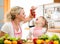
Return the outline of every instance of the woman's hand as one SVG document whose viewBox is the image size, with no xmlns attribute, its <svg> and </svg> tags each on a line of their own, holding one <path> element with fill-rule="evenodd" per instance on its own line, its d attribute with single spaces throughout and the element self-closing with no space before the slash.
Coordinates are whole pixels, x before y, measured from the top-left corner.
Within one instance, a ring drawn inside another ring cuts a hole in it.
<svg viewBox="0 0 60 44">
<path fill-rule="evenodd" d="M 34 18 L 35 18 L 36 14 L 35 15 L 35 11 L 37 7 L 33 6 L 32 6 L 30 10 L 30 13 L 29 17 L 25 18 L 24 23 L 28 22 Z"/>
<path fill-rule="evenodd" d="M 30 10 L 30 16 L 31 18 L 35 18 L 36 14 L 35 15 L 35 11 L 37 7 L 33 6 L 32 6 Z"/>
</svg>

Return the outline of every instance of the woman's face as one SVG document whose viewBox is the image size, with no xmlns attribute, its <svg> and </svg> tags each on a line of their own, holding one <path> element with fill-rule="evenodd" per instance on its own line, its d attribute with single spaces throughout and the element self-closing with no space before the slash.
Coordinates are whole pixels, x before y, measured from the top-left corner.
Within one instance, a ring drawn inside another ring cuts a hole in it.
<svg viewBox="0 0 60 44">
<path fill-rule="evenodd" d="M 36 19 L 36 24 L 38 24 L 38 25 L 43 27 L 45 24 L 45 20 L 41 17 L 40 17 Z"/>
<path fill-rule="evenodd" d="M 25 19 L 25 13 L 23 8 L 20 12 L 19 16 L 18 14 L 18 19 L 22 21 Z"/>
</svg>

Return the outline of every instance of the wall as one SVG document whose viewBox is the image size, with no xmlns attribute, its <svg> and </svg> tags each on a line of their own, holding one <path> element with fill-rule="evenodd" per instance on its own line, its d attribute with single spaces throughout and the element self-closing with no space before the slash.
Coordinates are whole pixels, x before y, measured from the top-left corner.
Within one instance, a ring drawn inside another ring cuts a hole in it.
<svg viewBox="0 0 60 44">
<path fill-rule="evenodd" d="M 0 0 L 0 30 L 2 25 L 3 25 L 4 13 L 4 0 Z"/>
<path fill-rule="evenodd" d="M 0 30 L 1 28 L 4 23 L 5 14 L 6 14 L 9 9 L 10 3 L 9 4 L 10 0 L 0 0 Z"/>
<path fill-rule="evenodd" d="M 50 3 L 53 3 L 53 0 L 42 0 L 44 1 L 38 0 L 11 0 L 10 3 L 10 7 L 17 6 L 21 6 L 25 9 L 25 13 L 27 17 L 29 15 L 29 11 L 32 5 L 37 6 Z"/>
</svg>

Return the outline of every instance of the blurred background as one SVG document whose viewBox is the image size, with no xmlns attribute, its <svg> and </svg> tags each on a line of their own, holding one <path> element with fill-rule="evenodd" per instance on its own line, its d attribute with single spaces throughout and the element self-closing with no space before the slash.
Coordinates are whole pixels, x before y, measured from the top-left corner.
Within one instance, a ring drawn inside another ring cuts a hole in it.
<svg viewBox="0 0 60 44">
<path fill-rule="evenodd" d="M 31 6 L 34 6 L 32 5 L 39 7 L 39 5 L 42 5 L 52 3 L 59 3 L 59 0 L 42 0 L 44 1 L 38 0 L 0 0 L 0 30 L 2 25 L 3 25 L 4 21 L 5 15 L 7 12 L 7 10 L 8 12 L 10 8 L 14 6 L 22 6 L 25 10 L 26 17 L 30 15 L 28 15 L 29 13 L 29 9 L 30 11 Z M 43 11 L 41 10 L 40 9 L 41 13 L 39 11 L 36 13 L 42 15 L 43 15 Z M 42 8 L 42 7 L 41 6 L 41 8 Z M 37 16 L 38 16 L 39 15 L 37 15 Z"/>
<path fill-rule="evenodd" d="M 52 3 L 55 1 L 51 0 L 43 0 L 45 1 L 37 0 L 0 0 L 0 30 L 1 28 L 1 27 L 3 24 L 5 20 L 4 21 L 5 15 L 9 10 L 11 7 L 16 6 L 22 6 L 25 10 L 26 17 L 27 16 L 29 16 L 29 11 L 32 5 L 37 6 L 45 4 Z"/>
<path fill-rule="evenodd" d="M 58 29 L 59 28 L 60 30 L 60 17 L 59 18 L 58 16 L 60 16 L 60 13 L 60 12 L 55 15 L 55 11 L 56 11 L 58 7 L 60 8 L 60 0 L 0 0 L 0 30 L 2 26 L 6 21 L 5 20 L 5 16 L 6 14 L 10 9 L 11 8 L 15 6 L 19 6 L 23 7 L 25 11 L 26 17 L 30 15 L 29 14 L 31 6 L 36 6 L 37 7 L 36 12 L 36 18 L 40 16 L 44 16 L 47 20 L 48 21 L 48 25 L 49 27 L 47 28 L 51 29 L 49 28 Z M 28 25 L 26 23 L 23 27 L 25 27 L 23 28 L 28 27 Z M 50 15 L 54 14 L 53 16 Z M 53 17 L 54 15 L 54 19 Z M 25 28 L 27 29 L 29 28 Z M 57 14 L 57 17 L 56 16 Z M 25 33 L 25 35 L 26 35 L 26 34 Z M 59 9 L 59 10 L 60 10 L 60 9 Z"/>
</svg>

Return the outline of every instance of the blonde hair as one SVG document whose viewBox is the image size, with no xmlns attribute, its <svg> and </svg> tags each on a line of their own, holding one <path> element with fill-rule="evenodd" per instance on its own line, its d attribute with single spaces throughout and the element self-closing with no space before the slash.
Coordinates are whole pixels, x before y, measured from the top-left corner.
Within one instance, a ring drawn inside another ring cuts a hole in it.
<svg viewBox="0 0 60 44">
<path fill-rule="evenodd" d="M 11 9 L 6 15 L 6 21 L 10 21 L 15 19 L 17 14 L 18 15 L 19 15 L 21 10 L 24 8 L 17 6 L 16 6 L 12 8 Z"/>
</svg>

